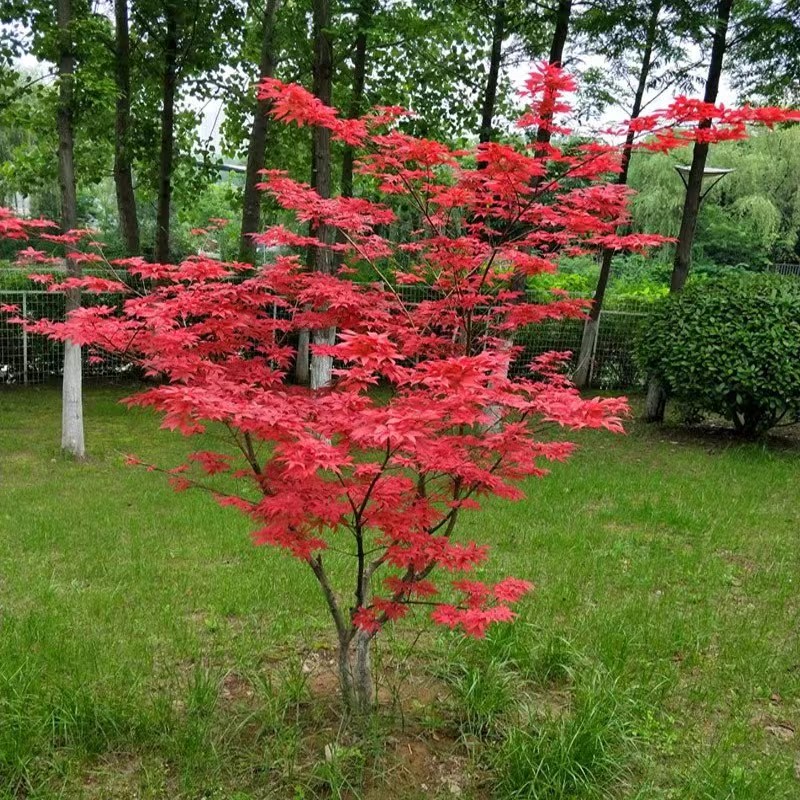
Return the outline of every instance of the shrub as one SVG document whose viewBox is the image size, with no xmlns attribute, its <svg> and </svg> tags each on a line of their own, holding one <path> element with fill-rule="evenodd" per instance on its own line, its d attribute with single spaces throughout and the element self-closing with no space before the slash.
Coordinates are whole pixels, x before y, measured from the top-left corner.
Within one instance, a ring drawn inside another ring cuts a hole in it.
<svg viewBox="0 0 800 800">
<path fill-rule="evenodd" d="M 746 435 L 761 434 L 783 420 L 795 420 L 800 410 L 800 281 L 767 274 L 741 273 L 718 278 L 690 286 L 680 295 L 669 297 L 654 309 L 639 344 L 639 355 L 644 371 L 660 379 L 669 393 L 696 414 L 718 414 L 731 421 L 737 430 Z"/>
</svg>

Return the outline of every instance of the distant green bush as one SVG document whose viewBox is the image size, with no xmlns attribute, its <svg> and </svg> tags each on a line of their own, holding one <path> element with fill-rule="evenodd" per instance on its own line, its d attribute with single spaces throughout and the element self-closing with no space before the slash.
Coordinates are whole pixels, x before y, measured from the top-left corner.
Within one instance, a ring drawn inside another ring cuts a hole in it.
<svg viewBox="0 0 800 800">
<path fill-rule="evenodd" d="M 620 304 L 647 303 L 660 298 L 668 293 L 671 264 L 637 255 L 623 255 L 614 258 L 604 306 L 614 307 Z M 599 265 L 596 259 L 590 256 L 565 257 L 559 261 L 558 272 L 536 275 L 529 283 L 530 288 L 544 297 L 553 289 L 566 291 L 573 296 L 590 297 L 594 295 L 599 273 Z"/>
<path fill-rule="evenodd" d="M 690 284 L 681 294 L 668 297 L 654 307 L 639 342 L 638 355 L 645 372 L 660 379 L 668 391 L 694 415 L 718 414 L 731 421 L 737 430 L 747 435 L 760 434 L 780 422 L 797 419 L 800 412 L 800 280 L 762 273 L 739 273 Z"/>
</svg>

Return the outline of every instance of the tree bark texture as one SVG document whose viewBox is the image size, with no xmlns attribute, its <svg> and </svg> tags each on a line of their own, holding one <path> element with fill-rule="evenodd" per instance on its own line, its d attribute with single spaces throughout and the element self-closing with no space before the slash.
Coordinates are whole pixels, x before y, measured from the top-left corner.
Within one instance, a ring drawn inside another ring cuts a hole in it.
<svg viewBox="0 0 800 800">
<path fill-rule="evenodd" d="M 375 634 L 355 628 L 349 615 L 343 611 L 340 601 L 333 589 L 324 565 L 322 554 L 309 558 L 308 563 L 318 582 L 336 629 L 338 642 L 337 653 L 338 681 L 345 711 L 363 721 L 369 716 L 373 709 L 375 694 L 371 666 L 371 644 Z M 359 527 L 359 566 L 355 596 L 356 607 L 365 607 L 369 601 L 369 587 L 374 568 L 367 565 L 363 557 L 363 532 Z"/>
<path fill-rule="evenodd" d="M 178 33 L 177 9 L 174 2 L 167 2 L 165 10 L 166 18 L 163 57 L 161 132 L 157 200 L 155 259 L 156 263 L 168 263 L 170 259 L 170 235 L 172 183 L 174 160 L 174 139 L 175 103 L 177 83 Z"/>
<path fill-rule="evenodd" d="M 132 256 L 138 255 L 140 251 L 140 236 L 133 180 L 129 139 L 131 87 L 129 21 L 127 0 L 115 0 L 115 39 L 116 45 L 115 62 L 116 97 L 115 123 L 114 176 L 119 225 L 127 255 Z"/>
<path fill-rule="evenodd" d="M 269 102 L 265 100 L 259 100 L 256 105 L 249 143 L 243 198 L 239 260 L 246 263 L 255 264 L 256 258 L 256 248 L 250 235 L 260 231 L 261 219 L 262 193 L 255 186 L 260 181 L 259 172 L 265 167 Z M 277 15 L 280 5 L 280 0 L 267 0 L 263 15 L 262 45 L 259 62 L 259 78 L 273 77 L 276 65 L 275 36 Z"/>
<path fill-rule="evenodd" d="M 59 38 L 58 70 L 59 88 L 57 119 L 58 145 L 58 176 L 61 205 L 61 227 L 64 232 L 77 228 L 77 201 L 74 162 L 74 141 L 73 128 L 75 55 L 71 32 L 72 20 L 71 0 L 57 0 L 57 23 Z M 65 344 L 65 354 L 62 391 L 62 437 L 61 446 L 64 451 L 78 458 L 84 458 L 85 452 L 82 400 L 82 368 L 81 347 L 68 340 Z M 68 313 L 80 307 L 80 292 L 76 288 L 66 291 L 66 312 Z M 72 277 L 81 277 L 81 264 L 67 258 L 67 272 Z"/>
<path fill-rule="evenodd" d="M 492 141 L 493 133 L 493 123 L 502 58 L 502 47 L 505 34 L 506 22 L 506 7 L 505 0 L 497 0 L 493 23 L 489 67 L 482 105 L 481 124 L 479 134 L 479 143 L 486 143 Z"/>
<path fill-rule="evenodd" d="M 333 62 L 331 34 L 331 0 L 312 0 L 314 53 L 313 68 L 313 94 L 326 105 L 331 105 Z M 311 185 L 322 198 L 329 198 L 331 194 L 331 135 L 329 130 L 317 125 L 312 132 L 312 176 Z M 330 225 L 319 225 L 312 228 L 311 233 L 323 246 L 312 247 L 309 254 L 310 266 L 315 271 L 330 275 L 333 270 L 333 254 L 329 247 L 334 241 L 335 231 Z M 311 352 L 310 378 L 313 388 L 322 388 L 330 383 L 332 362 L 330 358 L 316 356 Z M 332 329 L 324 329 L 310 334 L 312 343 L 331 343 L 336 332 Z M 307 368 L 302 361 L 302 353 L 299 347 L 296 368 L 296 378 L 299 383 Z"/>
<path fill-rule="evenodd" d="M 371 647 L 373 636 L 367 632 L 359 630 L 340 639 L 338 650 L 338 668 L 340 689 L 345 707 L 350 714 L 360 719 L 368 717 L 373 710 L 375 698 L 374 683 L 371 668 Z"/>
<path fill-rule="evenodd" d="M 348 118 L 353 119 L 358 117 L 363 111 L 363 104 L 365 93 L 368 34 L 374 12 L 374 0 L 360 0 L 358 11 L 353 62 L 353 81 L 350 105 L 348 111 Z M 341 183 L 341 195 L 347 197 L 353 197 L 354 147 L 346 145 L 343 153 Z"/>
<path fill-rule="evenodd" d="M 677 243 L 670 288 L 671 293 L 681 291 L 687 280 L 691 264 L 691 255 L 701 198 L 703 175 L 705 169 L 709 147 L 706 142 L 699 142 L 694 145 L 691 167 L 688 179 L 680 230 Z M 716 24 L 704 96 L 705 103 L 715 103 L 717 99 L 727 41 L 727 32 L 734 0 L 719 0 L 716 9 Z M 699 128 L 709 128 L 712 124 L 711 119 L 700 121 Z"/>
<path fill-rule="evenodd" d="M 563 55 L 568 35 L 572 8 L 572 0 L 559 0 L 556 12 L 555 26 L 548 59 L 548 64 L 561 65 L 563 61 Z M 548 126 L 540 126 L 537 131 L 536 144 L 544 145 L 549 144 L 551 137 L 551 132 Z"/>
</svg>

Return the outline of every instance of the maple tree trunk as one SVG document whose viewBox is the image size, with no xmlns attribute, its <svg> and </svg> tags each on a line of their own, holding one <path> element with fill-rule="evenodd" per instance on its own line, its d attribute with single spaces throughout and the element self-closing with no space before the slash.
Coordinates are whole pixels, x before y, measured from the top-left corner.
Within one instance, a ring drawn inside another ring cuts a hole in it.
<svg viewBox="0 0 800 800">
<path fill-rule="evenodd" d="M 331 0 L 313 0 L 314 61 L 313 66 L 313 94 L 326 105 L 331 105 L 333 63 L 331 33 Z M 331 131 L 327 128 L 315 126 L 312 133 L 312 186 L 322 198 L 331 197 Z M 322 388 L 331 382 L 332 358 L 317 356 L 311 353 L 310 382 L 313 388 Z M 333 253 L 328 246 L 311 248 L 310 258 L 312 270 L 328 274 L 333 271 Z M 322 244 L 333 245 L 334 229 L 327 225 L 318 225 L 311 231 Z M 328 344 L 334 341 L 335 331 L 332 327 L 312 332 L 311 341 L 317 344 Z M 307 357 L 303 356 L 299 346 L 296 368 L 296 379 L 302 383 L 301 375 L 305 373 Z"/>
<path fill-rule="evenodd" d="M 348 110 L 348 118 L 352 119 L 356 118 L 361 114 L 365 91 L 367 44 L 368 40 L 368 31 L 374 12 L 374 0 L 361 0 L 359 5 L 356 26 L 355 48 L 353 64 L 353 83 L 350 106 Z M 342 164 L 341 185 L 341 195 L 347 197 L 353 197 L 354 148 L 347 144 L 344 149 Z"/>
<path fill-rule="evenodd" d="M 59 38 L 58 72 L 59 88 L 57 119 L 58 143 L 58 175 L 61 204 L 61 227 L 64 232 L 77 228 L 77 202 L 74 163 L 73 109 L 75 58 L 71 34 L 72 15 L 71 0 L 57 0 L 57 23 Z M 82 359 L 80 346 L 68 340 L 65 344 L 65 352 L 62 391 L 62 435 L 61 446 L 64 451 L 78 458 L 84 457 L 85 451 L 82 400 Z M 68 289 L 65 294 L 67 314 L 80 306 L 80 292 L 76 289 Z M 81 268 L 77 262 L 67 258 L 67 272 L 72 277 L 81 277 Z"/>
<path fill-rule="evenodd" d="M 481 123 L 479 134 L 479 142 L 486 143 L 492 141 L 493 128 L 492 124 L 494 115 L 502 56 L 502 47 L 505 31 L 505 0 L 498 0 L 493 25 L 489 67 L 483 101 Z"/>
<path fill-rule="evenodd" d="M 160 154 L 158 186 L 156 229 L 155 261 L 159 263 L 168 263 L 170 259 L 170 225 L 172 181 L 174 154 L 174 111 L 177 82 L 177 11 L 173 3 L 169 2 L 166 6 L 166 30 L 164 50 Z"/>
<path fill-rule="evenodd" d="M 599 319 L 610 275 L 614 251 L 606 247 L 602 253 L 601 266 L 591 308 L 584 327 L 577 366 L 571 378 L 578 388 L 588 388 L 590 382 L 592 362 L 599 328 Z M 638 82 L 631 113 L 631 119 L 636 119 L 640 115 L 652 63 L 653 49 L 658 28 L 658 19 L 664 0 L 652 0 L 644 50 L 642 56 Z M 635 136 L 634 130 L 629 130 L 622 154 L 621 170 L 616 181 L 618 185 L 626 185 Z"/>
<path fill-rule="evenodd" d="M 249 142 L 243 198 L 239 260 L 246 263 L 255 264 L 256 258 L 256 247 L 250 235 L 259 231 L 261 223 L 261 204 L 262 192 L 255 187 L 260 180 L 259 171 L 265 167 L 269 101 L 259 100 L 256 106 Z M 263 16 L 262 46 L 259 63 L 259 78 L 273 77 L 276 63 L 275 43 L 276 18 L 281 0 L 267 0 Z"/>
<path fill-rule="evenodd" d="M 138 255 L 140 250 L 140 236 L 129 146 L 130 104 L 130 49 L 128 7 L 127 0 L 115 0 L 115 36 L 116 42 L 115 65 L 115 74 L 117 95 L 115 117 L 114 177 L 119 224 L 127 255 L 132 256 Z"/>
<path fill-rule="evenodd" d="M 353 634 L 339 641 L 338 662 L 339 683 L 345 708 L 358 719 L 366 718 L 373 712 L 375 695 L 371 666 L 371 652 L 372 634 L 359 630 Z"/>
<path fill-rule="evenodd" d="M 687 182 L 685 198 L 670 284 L 670 293 L 676 293 L 682 290 L 687 280 L 691 265 L 692 248 L 701 200 L 702 183 L 709 147 L 709 143 L 700 141 L 694 144 L 691 167 Z M 715 103 L 717 99 L 727 41 L 727 32 L 734 0 L 719 0 L 716 7 L 716 23 L 704 97 L 705 103 Z M 666 403 L 666 391 L 654 375 L 649 380 L 644 419 L 648 422 L 663 422 Z M 699 123 L 698 128 L 710 128 L 712 123 L 709 118 Z"/>
<path fill-rule="evenodd" d="M 336 629 L 338 638 L 337 659 L 337 673 L 343 704 L 347 712 L 359 720 L 365 720 L 373 710 L 375 694 L 371 668 L 371 645 L 374 634 L 354 627 L 343 611 L 324 567 L 322 555 L 306 560 L 319 584 Z M 363 556 L 363 540 L 359 538 L 359 565 L 357 575 L 356 606 L 363 607 L 368 603 L 369 579 Z"/>
</svg>

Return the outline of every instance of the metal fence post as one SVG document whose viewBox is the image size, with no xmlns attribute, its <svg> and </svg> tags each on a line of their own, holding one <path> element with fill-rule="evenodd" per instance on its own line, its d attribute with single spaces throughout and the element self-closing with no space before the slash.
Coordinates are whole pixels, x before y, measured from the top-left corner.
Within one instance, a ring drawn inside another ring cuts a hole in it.
<svg viewBox="0 0 800 800">
<path fill-rule="evenodd" d="M 27 385 L 29 380 L 28 371 L 28 334 L 27 329 L 23 326 L 23 335 L 22 339 L 23 353 L 23 381 L 24 385 Z M 22 299 L 22 314 L 23 318 L 27 319 L 27 292 L 23 292 Z"/>
</svg>

